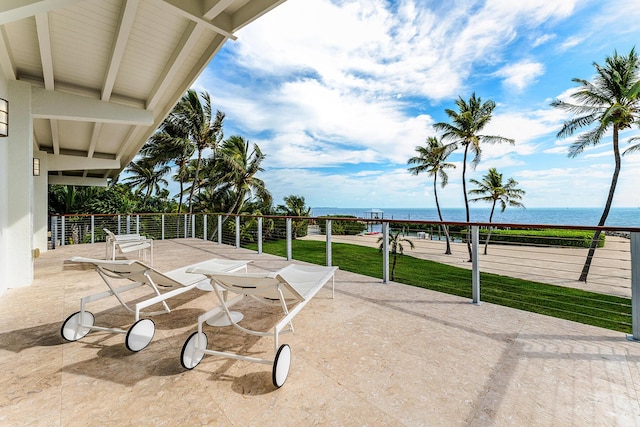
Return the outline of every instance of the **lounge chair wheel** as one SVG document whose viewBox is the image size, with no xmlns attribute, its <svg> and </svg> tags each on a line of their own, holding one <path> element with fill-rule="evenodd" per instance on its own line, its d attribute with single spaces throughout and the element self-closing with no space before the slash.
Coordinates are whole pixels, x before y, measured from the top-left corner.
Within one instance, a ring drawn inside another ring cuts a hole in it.
<svg viewBox="0 0 640 427">
<path fill-rule="evenodd" d="M 205 333 L 194 332 L 184 343 L 181 353 L 181 363 L 183 367 L 190 370 L 196 367 L 200 362 L 204 356 L 207 345 L 207 337 Z M 198 344 L 198 339 L 200 336 L 200 341 Z"/>
<path fill-rule="evenodd" d="M 130 327 L 127 333 L 125 341 L 126 347 L 133 352 L 137 352 L 145 348 L 151 341 L 155 332 L 155 323 L 150 319 L 140 319 Z"/>
<path fill-rule="evenodd" d="M 75 341 L 84 337 L 89 333 L 95 321 L 95 317 L 91 312 L 85 311 L 81 317 L 81 311 L 79 311 L 69 316 L 63 323 L 61 329 L 61 334 L 64 339 L 68 341 Z"/>
<path fill-rule="evenodd" d="M 285 382 L 287 378 L 291 362 L 291 350 L 289 345 L 283 343 L 279 348 L 276 354 L 273 366 L 272 377 L 273 384 L 276 388 L 280 388 Z"/>
</svg>

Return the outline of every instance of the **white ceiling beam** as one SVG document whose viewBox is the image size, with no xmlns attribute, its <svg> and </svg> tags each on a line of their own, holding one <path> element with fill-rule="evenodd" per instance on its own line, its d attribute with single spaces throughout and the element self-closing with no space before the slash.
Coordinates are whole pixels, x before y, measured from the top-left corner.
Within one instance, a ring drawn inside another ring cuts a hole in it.
<svg viewBox="0 0 640 427">
<path fill-rule="evenodd" d="M 48 178 L 48 185 L 67 185 L 84 186 L 105 187 L 109 184 L 106 178 L 93 178 L 83 177 L 61 176 L 57 176 L 50 175 Z"/>
<path fill-rule="evenodd" d="M 6 30 L 4 26 L 0 26 L 0 66 L 6 78 L 10 80 L 16 80 L 17 76 L 16 68 L 14 60 L 10 50 L 7 47 L 7 39 Z"/>
<path fill-rule="evenodd" d="M 227 37 L 236 41 L 237 37 L 233 35 L 229 28 L 223 28 L 216 23 L 214 23 L 203 17 L 203 11 L 199 8 L 200 2 L 186 2 L 182 0 L 159 0 L 159 3 L 178 13 L 188 19 L 203 25 L 217 33 Z"/>
<path fill-rule="evenodd" d="M 94 125 L 90 142 L 90 146 L 88 152 L 88 157 L 93 157 L 97 143 L 100 132 L 101 132 L 102 124 L 101 122 L 96 122 Z"/>
<path fill-rule="evenodd" d="M 57 120 L 51 118 L 50 123 L 53 150 L 56 155 L 60 153 L 59 132 L 59 130 Z"/>
<path fill-rule="evenodd" d="M 226 10 L 226 8 L 233 4 L 234 0 L 207 0 L 204 5 L 204 10 L 203 17 L 208 20 L 212 20 Z"/>
<path fill-rule="evenodd" d="M 2 0 L 0 3 L 0 25 L 2 25 L 40 14 L 45 13 L 49 11 L 67 7 L 81 0 Z"/>
<path fill-rule="evenodd" d="M 50 171 L 88 170 L 103 169 L 118 169 L 121 164 L 119 160 L 115 159 L 89 158 L 80 156 L 66 155 L 57 155 L 48 153 L 47 158 L 47 169 Z"/>
<path fill-rule="evenodd" d="M 169 59 L 160 77 L 151 91 L 151 96 L 147 104 L 147 109 L 153 110 L 164 93 L 167 87 L 172 81 L 204 30 L 204 26 L 190 21 L 187 28 L 184 32 L 176 48 Z"/>
<path fill-rule="evenodd" d="M 121 14 L 113 45 L 109 64 L 102 90 L 101 99 L 107 102 L 110 98 L 125 50 L 128 39 L 131 32 L 139 3 L 139 0 L 127 0 Z"/>
<path fill-rule="evenodd" d="M 35 16 L 38 41 L 45 89 L 50 90 L 54 90 L 54 79 L 53 64 L 51 44 L 50 31 L 48 13 L 40 13 Z"/>
<path fill-rule="evenodd" d="M 40 88 L 32 87 L 32 118 L 52 118 L 62 120 L 70 120 L 152 126 L 154 122 L 153 111 L 88 98 L 81 96 L 51 91 Z"/>
</svg>

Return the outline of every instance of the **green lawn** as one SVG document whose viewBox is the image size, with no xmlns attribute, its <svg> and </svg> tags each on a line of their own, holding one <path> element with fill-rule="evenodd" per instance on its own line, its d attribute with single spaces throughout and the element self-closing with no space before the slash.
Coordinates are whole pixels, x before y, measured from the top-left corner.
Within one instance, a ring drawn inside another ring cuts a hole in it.
<svg viewBox="0 0 640 427">
<path fill-rule="evenodd" d="M 627 333 L 631 333 L 631 299 L 606 295 L 570 288 L 551 285 L 487 273 L 481 273 L 481 300 L 505 306 L 565 319 Z M 399 257 L 394 281 L 441 292 L 471 298 L 471 271 L 469 270 L 404 255 Z M 376 248 L 340 243 L 332 243 L 332 262 L 343 270 L 382 279 L 382 256 Z M 317 241 L 293 240 L 292 245 L 293 259 L 324 265 L 326 260 L 325 243 Z M 263 243 L 263 252 L 286 258 L 286 242 L 281 240 Z M 256 249 L 256 245 L 249 245 L 248 248 Z"/>
</svg>

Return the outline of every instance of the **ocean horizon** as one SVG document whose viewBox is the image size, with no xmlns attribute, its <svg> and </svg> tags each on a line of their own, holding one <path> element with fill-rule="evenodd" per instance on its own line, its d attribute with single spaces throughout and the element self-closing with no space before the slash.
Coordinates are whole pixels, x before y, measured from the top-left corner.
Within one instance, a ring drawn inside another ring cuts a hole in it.
<svg viewBox="0 0 640 427">
<path fill-rule="evenodd" d="M 525 209 L 507 208 L 503 213 L 496 209 L 492 222 L 497 223 L 523 224 L 596 226 L 603 212 L 603 208 L 529 208 Z M 436 208 L 350 208 L 328 207 L 311 207 L 311 216 L 316 217 L 330 215 L 347 215 L 362 218 L 371 218 L 372 211 L 377 211 L 378 215 L 384 219 L 409 220 L 440 221 Z M 611 208 L 605 224 L 607 226 L 632 227 L 640 227 L 640 208 Z M 460 222 L 466 222 L 465 208 L 441 208 L 443 221 Z M 471 207 L 470 212 L 470 222 L 489 222 L 490 207 L 485 208 Z"/>
</svg>

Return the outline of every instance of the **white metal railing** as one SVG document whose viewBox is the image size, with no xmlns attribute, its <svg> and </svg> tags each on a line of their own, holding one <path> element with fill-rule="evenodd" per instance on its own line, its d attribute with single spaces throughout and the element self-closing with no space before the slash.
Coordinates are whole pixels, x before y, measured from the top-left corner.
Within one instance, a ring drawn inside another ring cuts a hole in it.
<svg viewBox="0 0 640 427">
<path fill-rule="evenodd" d="M 382 246 L 381 277 L 383 284 L 390 281 L 390 255 L 389 238 L 391 231 L 402 231 L 402 236 L 415 242 L 415 249 L 403 251 L 405 255 L 470 269 L 471 300 L 475 304 L 481 304 L 481 272 L 524 279 L 561 286 L 577 287 L 594 292 L 630 299 L 632 333 L 629 339 L 640 340 L 640 228 L 606 227 L 602 230 L 624 237 L 609 236 L 607 245 L 597 250 L 587 283 L 578 283 L 577 279 L 588 249 L 559 246 L 538 241 L 527 245 L 505 242 L 489 245 L 485 255 L 485 239 L 489 228 L 531 229 L 546 229 L 550 228 L 595 230 L 595 227 L 471 223 L 447 223 L 401 220 L 387 220 L 352 218 L 317 218 L 208 214 L 132 214 L 128 215 L 72 215 L 50 216 L 51 249 L 59 245 L 100 242 L 105 240 L 105 228 L 117 234 L 141 234 L 157 240 L 184 238 L 197 238 L 237 247 L 249 247 L 261 254 L 265 245 L 280 240 L 286 241 L 286 260 L 295 259 L 295 242 L 299 240 L 325 240 L 325 265 L 341 265 L 341 258 L 334 248 L 335 244 L 344 243 L 375 247 Z M 449 233 L 454 249 L 451 255 L 444 254 L 445 242 L 441 227 L 450 227 Z M 467 242 L 470 239 L 472 259 L 468 262 Z M 455 227 L 471 230 L 470 237 L 466 231 L 451 231 Z"/>
</svg>

